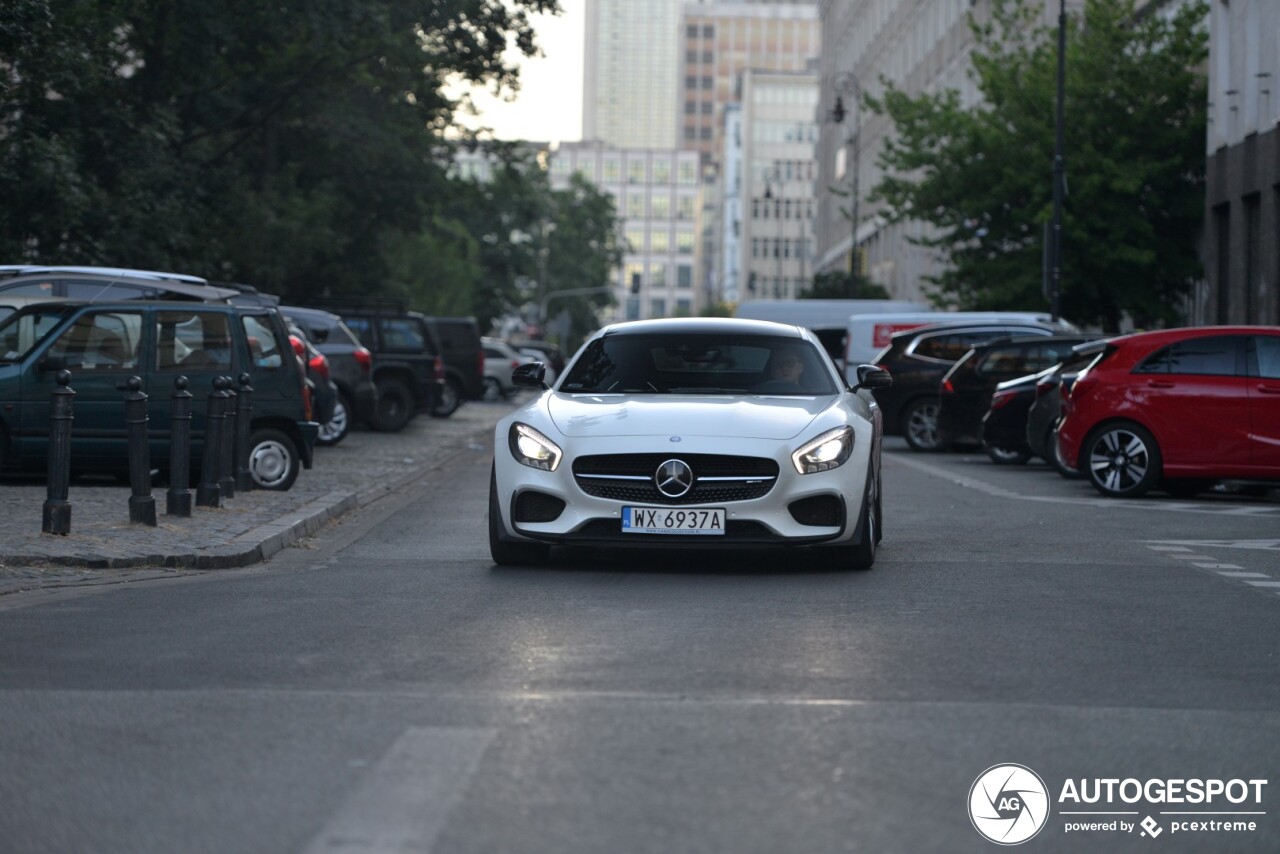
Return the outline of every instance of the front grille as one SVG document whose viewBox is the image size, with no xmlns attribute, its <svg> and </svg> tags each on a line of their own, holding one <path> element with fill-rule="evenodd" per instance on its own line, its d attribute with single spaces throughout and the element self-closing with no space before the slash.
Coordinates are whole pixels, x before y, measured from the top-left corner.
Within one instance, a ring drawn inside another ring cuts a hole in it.
<svg viewBox="0 0 1280 854">
<path fill-rule="evenodd" d="M 679 506 L 743 501 L 762 497 L 772 489 L 779 471 L 777 462 L 767 458 L 704 454 L 622 454 L 580 457 L 573 463 L 573 472 L 578 485 L 587 495 L 621 502 Z M 679 459 L 688 464 L 693 473 L 694 483 L 688 493 L 677 498 L 666 497 L 657 488 L 653 477 L 660 464 L 671 459 Z M 709 478 L 743 478 L 739 480 L 722 481 Z"/>
</svg>

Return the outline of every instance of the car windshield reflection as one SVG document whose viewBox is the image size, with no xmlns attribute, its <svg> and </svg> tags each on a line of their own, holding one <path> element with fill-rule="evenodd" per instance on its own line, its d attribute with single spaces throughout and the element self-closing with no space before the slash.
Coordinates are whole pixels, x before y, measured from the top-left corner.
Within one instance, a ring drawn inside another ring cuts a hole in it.
<svg viewBox="0 0 1280 854">
<path fill-rule="evenodd" d="M 719 395 L 827 395 L 836 393 L 836 386 L 823 361 L 825 356 L 804 339 L 764 335 L 632 334 L 600 337 L 589 345 L 557 389 L 571 394 Z"/>
</svg>

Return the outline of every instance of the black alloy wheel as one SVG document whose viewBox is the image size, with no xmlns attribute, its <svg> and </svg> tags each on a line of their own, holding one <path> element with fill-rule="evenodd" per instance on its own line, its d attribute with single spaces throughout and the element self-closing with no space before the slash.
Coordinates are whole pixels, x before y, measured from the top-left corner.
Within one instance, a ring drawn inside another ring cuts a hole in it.
<svg viewBox="0 0 1280 854">
<path fill-rule="evenodd" d="M 941 445 L 938 427 L 938 418 L 939 404 L 935 398 L 920 398 L 910 403 L 902 415 L 902 433 L 907 443 L 913 450 L 928 452 L 940 450 Z"/>
<path fill-rule="evenodd" d="M 440 398 L 431 411 L 432 417 L 446 418 L 455 413 L 461 404 L 462 396 L 461 391 L 454 379 L 448 379 L 442 384 Z"/>
<path fill-rule="evenodd" d="M 406 426 L 414 414 L 414 401 L 411 391 L 405 383 L 397 379 L 387 379 L 378 384 L 378 402 L 374 427 L 381 432 L 397 432 Z"/>
</svg>

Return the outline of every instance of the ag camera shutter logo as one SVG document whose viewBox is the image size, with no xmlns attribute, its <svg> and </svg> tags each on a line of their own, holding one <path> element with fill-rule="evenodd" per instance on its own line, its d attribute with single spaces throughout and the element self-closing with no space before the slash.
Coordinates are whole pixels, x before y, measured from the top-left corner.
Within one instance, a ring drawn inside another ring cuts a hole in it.
<svg viewBox="0 0 1280 854">
<path fill-rule="evenodd" d="M 1046 824 L 1049 813 L 1049 800 L 1047 788 L 1038 774 L 1025 766 L 1014 764 L 999 764 L 987 769 L 974 781 L 969 794 L 968 809 L 972 824 L 982 836 L 992 842 L 1003 845 L 1014 845 L 1023 843 L 1034 837 Z"/>
</svg>

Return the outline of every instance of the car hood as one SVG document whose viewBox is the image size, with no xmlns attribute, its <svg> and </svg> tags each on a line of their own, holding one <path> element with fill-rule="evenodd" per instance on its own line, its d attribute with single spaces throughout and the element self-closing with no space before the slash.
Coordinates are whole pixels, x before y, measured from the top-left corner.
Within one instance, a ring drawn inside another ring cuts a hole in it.
<svg viewBox="0 0 1280 854">
<path fill-rule="evenodd" d="M 572 395 L 556 393 L 547 396 L 547 410 L 555 426 L 567 437 L 640 436 L 704 436 L 785 440 L 797 436 L 823 411 L 831 405 L 831 396 L 805 397 L 765 397 L 664 395 L 646 396 Z"/>
</svg>

